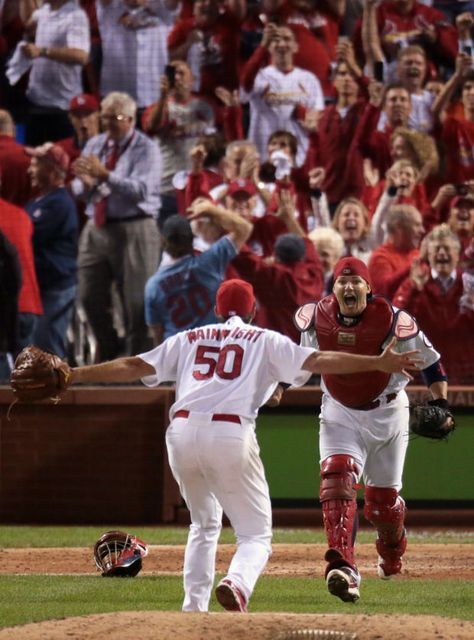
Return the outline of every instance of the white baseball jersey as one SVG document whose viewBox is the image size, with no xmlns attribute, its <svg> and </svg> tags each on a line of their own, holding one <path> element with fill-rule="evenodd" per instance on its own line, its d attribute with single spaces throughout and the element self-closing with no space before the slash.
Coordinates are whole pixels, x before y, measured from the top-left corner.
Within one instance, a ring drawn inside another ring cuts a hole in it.
<svg viewBox="0 0 474 640">
<path fill-rule="evenodd" d="M 304 162 L 309 142 L 308 134 L 292 115 L 297 104 L 313 110 L 322 110 L 324 106 L 324 99 L 320 83 L 316 76 L 310 72 L 297 67 L 290 72 L 284 73 L 271 65 L 260 70 L 256 77 L 252 91 L 247 95 L 250 103 L 250 123 L 248 137 L 255 142 L 262 159 L 267 157 L 267 144 L 269 136 L 276 130 L 286 130 L 295 135 L 298 141 L 296 163 L 299 167 Z"/>
<path fill-rule="evenodd" d="M 313 353 L 313 349 L 296 345 L 289 338 L 271 330 L 263 329 L 245 323 L 238 316 L 228 319 L 224 324 L 214 324 L 176 334 L 151 351 L 138 356 L 155 368 L 157 375 L 144 378 L 143 383 L 148 386 L 155 386 L 164 381 L 176 381 L 176 401 L 171 410 L 171 415 L 180 409 L 204 413 L 227 413 L 239 415 L 254 420 L 260 406 L 266 402 L 278 382 L 297 384 L 302 372 L 301 367 L 307 357 Z"/>
<path fill-rule="evenodd" d="M 222 324 L 213 324 L 177 334 L 167 339 L 161 346 L 139 356 L 155 368 L 156 374 L 142 379 L 146 385 L 154 386 L 161 381 L 176 381 L 176 401 L 171 410 L 171 421 L 166 433 L 167 452 L 171 469 L 190 512 L 191 523 L 184 559 L 184 592 L 183 611 L 207 611 L 215 575 L 215 558 L 223 510 L 229 518 L 237 539 L 237 547 L 226 576 L 240 591 L 247 602 L 271 552 L 272 524 L 271 502 L 255 431 L 255 417 L 260 406 L 267 400 L 278 381 L 295 382 L 302 365 L 313 349 L 298 346 L 281 334 L 244 323 L 240 317 L 233 317 Z"/>
<path fill-rule="evenodd" d="M 405 390 L 408 380 L 403 374 L 391 374 L 387 385 L 382 393 L 374 401 L 379 403 L 378 407 L 368 410 L 358 410 L 347 407 L 331 396 L 322 379 L 321 386 L 324 392 L 321 406 L 319 440 L 320 458 L 321 462 L 331 456 L 341 454 L 352 456 L 356 461 L 365 484 L 377 487 L 401 489 L 403 469 L 408 442 L 409 401 Z M 433 364 L 441 357 L 421 331 L 411 339 L 398 342 L 394 350 L 399 353 L 417 349 L 421 350 L 415 357 L 422 360 L 421 370 Z M 301 343 L 319 350 L 316 332 L 312 329 L 301 335 Z M 385 348 L 390 338 L 381 345 Z"/>
</svg>

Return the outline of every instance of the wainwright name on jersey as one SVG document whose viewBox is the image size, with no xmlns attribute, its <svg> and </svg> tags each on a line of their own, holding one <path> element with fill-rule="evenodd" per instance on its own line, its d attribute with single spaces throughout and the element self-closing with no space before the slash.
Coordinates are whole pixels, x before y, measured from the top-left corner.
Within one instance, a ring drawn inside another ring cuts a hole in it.
<svg viewBox="0 0 474 640">
<path fill-rule="evenodd" d="M 227 413 L 236 414 L 252 420 L 256 418 L 259 407 L 265 403 L 271 395 L 278 381 L 298 385 L 305 384 L 311 372 L 302 372 L 301 367 L 306 359 L 315 350 L 297 345 L 288 338 L 276 332 L 247 324 L 237 315 L 221 324 L 214 324 L 178 333 L 156 348 L 138 356 L 156 369 L 157 374 L 141 379 L 146 386 L 155 386 L 165 381 L 176 381 L 176 400 L 170 410 L 170 418 L 181 409 L 201 413 Z M 212 407 L 208 402 L 212 397 Z"/>
</svg>

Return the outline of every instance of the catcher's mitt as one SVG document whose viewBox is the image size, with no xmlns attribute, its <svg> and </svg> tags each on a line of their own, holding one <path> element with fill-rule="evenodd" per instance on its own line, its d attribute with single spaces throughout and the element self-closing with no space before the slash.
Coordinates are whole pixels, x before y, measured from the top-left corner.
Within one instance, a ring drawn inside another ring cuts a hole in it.
<svg viewBox="0 0 474 640">
<path fill-rule="evenodd" d="M 415 406 L 410 409 L 410 420 L 409 424 L 411 433 L 421 436 L 437 440 L 446 440 L 451 432 L 455 429 L 455 423 L 454 418 L 449 408 L 447 401 L 439 400 L 434 400 L 425 405 L 419 405 Z"/>
<path fill-rule="evenodd" d="M 61 393 L 67 389 L 71 371 L 69 365 L 57 356 L 46 352 L 34 346 L 28 346 L 22 350 L 15 360 L 15 364 L 10 377 L 10 383 L 14 393 L 19 402 L 30 403 L 46 399 L 57 402 Z"/>
</svg>

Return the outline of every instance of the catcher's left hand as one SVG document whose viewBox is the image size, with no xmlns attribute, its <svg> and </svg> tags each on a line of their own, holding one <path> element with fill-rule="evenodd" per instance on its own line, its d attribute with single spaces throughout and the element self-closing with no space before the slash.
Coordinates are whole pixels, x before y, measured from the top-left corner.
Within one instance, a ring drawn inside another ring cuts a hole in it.
<svg viewBox="0 0 474 640">
<path fill-rule="evenodd" d="M 71 372 L 69 365 L 57 356 L 46 352 L 34 346 L 28 346 L 22 350 L 15 360 L 14 368 L 11 373 L 10 382 L 13 392 L 19 401 L 25 403 L 31 403 L 46 399 L 57 402 L 61 393 L 67 389 Z"/>
<path fill-rule="evenodd" d="M 411 433 L 421 436 L 437 440 L 447 439 L 450 434 L 455 428 L 455 421 L 448 404 L 446 400 L 439 399 L 430 401 L 427 405 L 419 405 L 410 409 L 410 419 L 409 424 Z"/>
</svg>

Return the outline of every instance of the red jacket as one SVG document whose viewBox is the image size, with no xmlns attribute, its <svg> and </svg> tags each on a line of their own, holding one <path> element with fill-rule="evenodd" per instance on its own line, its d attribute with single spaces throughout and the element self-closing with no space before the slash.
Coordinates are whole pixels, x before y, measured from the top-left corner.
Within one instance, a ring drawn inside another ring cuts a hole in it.
<svg viewBox="0 0 474 640">
<path fill-rule="evenodd" d="M 30 162 L 30 157 L 25 152 L 25 147 L 15 141 L 15 139 L 7 135 L 0 135 L 0 165 L 1 185 L 0 194 L 2 198 L 16 205 L 21 206 L 33 197 L 33 192 L 29 176 L 27 172 Z"/>
<path fill-rule="evenodd" d="M 33 225 L 29 217 L 26 212 L 4 200 L 0 199 L 0 229 L 17 250 L 22 272 L 22 284 L 19 296 L 18 305 L 18 311 L 21 313 L 30 313 L 42 315 L 43 311 L 35 269 L 34 263 L 32 239 L 33 233 Z"/>
<path fill-rule="evenodd" d="M 377 126 L 380 115 L 380 109 L 368 103 L 363 111 L 353 138 L 350 154 L 358 153 L 364 158 L 370 158 L 375 168 L 379 170 L 380 176 L 384 176 L 386 172 L 392 164 L 392 160 L 390 152 L 390 139 L 394 130 L 387 125 L 383 131 L 377 130 Z"/>
<path fill-rule="evenodd" d="M 238 67 L 240 32 L 240 26 L 238 21 L 230 11 L 226 11 L 220 15 L 216 23 L 211 26 L 199 29 L 203 34 L 207 47 L 203 50 L 201 58 L 201 81 L 198 93 L 209 98 L 214 104 L 216 100 L 215 89 L 219 86 L 223 86 L 229 89 L 238 89 Z M 168 49 L 171 50 L 183 44 L 196 26 L 195 17 L 178 19 L 168 38 Z"/>
<path fill-rule="evenodd" d="M 382 295 L 391 300 L 392 300 L 396 290 L 403 280 L 409 275 L 411 263 L 419 254 L 419 249 L 414 249 L 407 252 L 401 252 L 396 249 L 391 241 L 387 241 L 372 252 L 368 265 L 369 272 L 372 284 L 372 289 L 375 294 Z"/>
<path fill-rule="evenodd" d="M 474 179 L 474 123 L 468 121 L 464 119 L 460 119 L 448 116 L 444 121 L 441 131 L 441 140 L 446 157 L 446 175 L 445 182 L 455 184 Z"/>
<path fill-rule="evenodd" d="M 328 106 L 322 112 L 318 124 L 318 131 L 311 135 L 307 161 L 310 167 L 323 166 L 326 172 L 326 176 L 321 189 L 326 193 L 329 202 L 334 204 L 349 196 L 359 196 L 364 186 L 363 169 L 363 157 L 358 148 L 351 148 L 350 154 L 348 151 L 354 136 L 366 104 L 365 100 L 359 100 L 349 110 L 345 117 L 341 117 L 335 105 Z"/>
<path fill-rule="evenodd" d="M 390 61 L 395 59 L 399 46 L 405 46 L 409 44 L 420 44 L 426 52 L 428 59 L 437 64 L 443 63 L 453 67 L 458 51 L 458 43 L 457 30 L 449 21 L 444 13 L 429 6 L 415 2 L 413 8 L 407 15 L 403 15 L 399 12 L 395 3 L 389 0 L 385 0 L 377 6 L 376 11 L 377 26 L 385 56 Z M 353 38 L 358 56 L 359 54 L 363 58 L 361 32 L 362 19 L 360 19 L 354 32 Z M 433 44 L 424 37 L 423 30 L 429 27 L 434 27 L 436 31 L 436 40 Z"/>
<path fill-rule="evenodd" d="M 414 287 L 409 276 L 401 284 L 394 295 L 394 305 L 403 308 L 415 316 L 422 330 L 440 353 L 443 364 L 447 372 L 450 383 L 465 384 L 474 384 L 474 342 L 473 338 L 474 318 L 474 312 L 468 310 L 460 311 L 459 302 L 463 292 L 463 288 L 461 271 L 458 269 L 454 283 L 445 293 L 439 283 L 431 277 L 421 292 Z"/>
<path fill-rule="evenodd" d="M 298 307 L 309 301 L 317 301 L 321 296 L 323 288 L 323 276 L 319 258 L 311 241 L 306 239 L 306 254 L 302 261 L 290 264 L 276 262 L 269 264 L 262 258 L 254 254 L 250 250 L 243 248 L 232 264 L 242 278 L 252 283 L 259 305 L 258 325 L 263 327 L 278 331 L 299 343 L 300 335 L 293 322 L 293 314 Z"/>
</svg>

